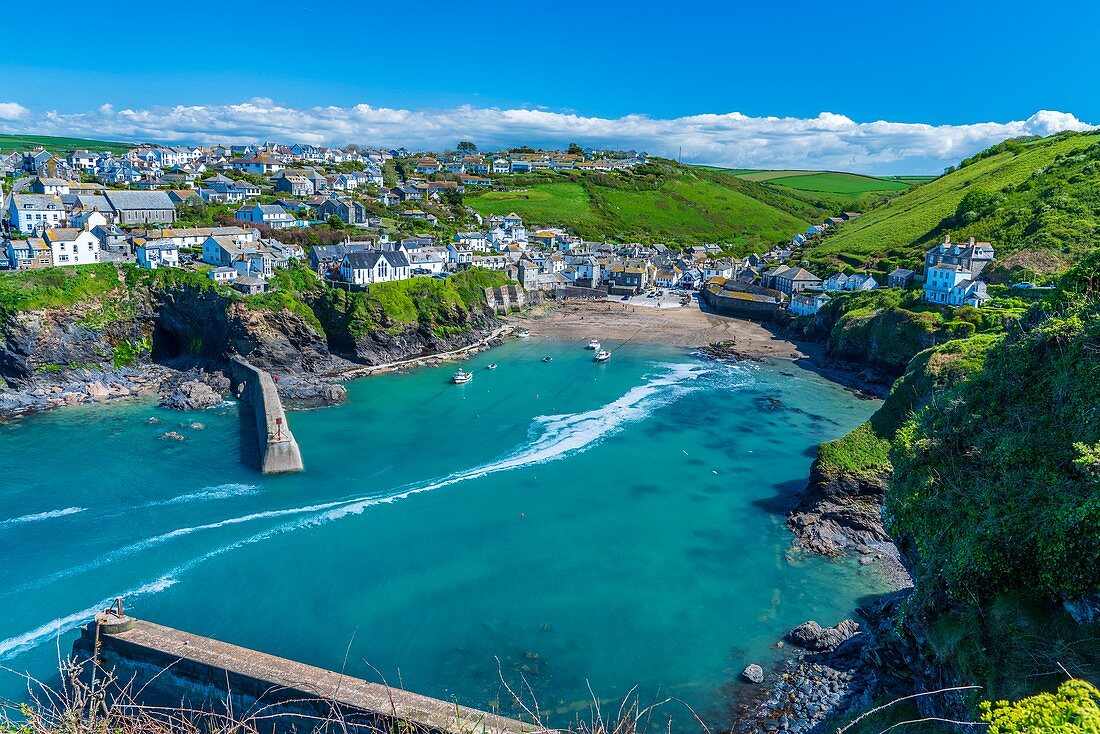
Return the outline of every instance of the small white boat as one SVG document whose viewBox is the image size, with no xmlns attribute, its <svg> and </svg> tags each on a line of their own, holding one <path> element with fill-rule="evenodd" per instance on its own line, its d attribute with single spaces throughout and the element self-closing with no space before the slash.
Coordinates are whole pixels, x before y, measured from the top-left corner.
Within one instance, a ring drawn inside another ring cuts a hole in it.
<svg viewBox="0 0 1100 734">
<path fill-rule="evenodd" d="M 460 370 L 454 374 L 452 380 L 454 384 L 465 384 L 472 380 L 473 376 L 473 373 Z"/>
<path fill-rule="evenodd" d="M 591 339 L 586 348 L 590 350 L 599 350 L 601 346 L 600 340 L 595 339 Z"/>
<path fill-rule="evenodd" d="M 604 362 L 608 361 L 611 357 L 611 351 L 602 350 L 597 353 L 595 360 L 597 362 Z"/>
<path fill-rule="evenodd" d="M 495 363 L 490 363 L 487 367 L 488 370 L 494 370 L 499 366 Z"/>
<path fill-rule="evenodd" d="M 520 329 L 516 334 L 517 338 L 525 339 L 530 337 L 530 332 L 525 329 Z"/>
<path fill-rule="evenodd" d="M 545 356 L 542 361 L 546 363 L 552 362 L 553 358 L 550 356 Z"/>
</svg>

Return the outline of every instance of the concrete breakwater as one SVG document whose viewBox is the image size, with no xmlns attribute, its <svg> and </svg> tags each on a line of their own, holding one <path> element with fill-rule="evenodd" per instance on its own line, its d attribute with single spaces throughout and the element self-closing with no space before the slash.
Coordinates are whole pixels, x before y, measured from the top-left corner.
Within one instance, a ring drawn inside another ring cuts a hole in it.
<svg viewBox="0 0 1100 734">
<path fill-rule="evenodd" d="M 259 446 L 259 469 L 265 474 L 296 472 L 304 470 L 299 447 L 290 429 L 276 385 L 271 375 L 239 358 L 233 358 L 230 363 L 234 384 L 240 386 L 238 393 L 242 401 L 242 409 L 248 408 L 254 412 Z"/>
<path fill-rule="evenodd" d="M 258 729 L 278 734 L 331 729 L 346 732 L 429 732 L 435 734 L 530 734 L 548 731 L 519 721 L 397 689 L 118 614 L 113 610 L 101 613 L 83 629 L 73 648 L 73 658 L 82 665 L 92 660 L 97 678 L 111 674 L 115 696 L 123 689 L 138 697 L 138 705 L 188 708 L 247 720 L 250 716 L 263 717 Z"/>
</svg>

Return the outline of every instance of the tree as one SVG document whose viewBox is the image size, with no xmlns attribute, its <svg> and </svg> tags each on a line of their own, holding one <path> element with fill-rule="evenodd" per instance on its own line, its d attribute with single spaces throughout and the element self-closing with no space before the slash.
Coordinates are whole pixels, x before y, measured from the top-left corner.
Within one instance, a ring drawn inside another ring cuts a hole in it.
<svg viewBox="0 0 1100 734">
<path fill-rule="evenodd" d="M 571 142 L 568 147 L 567 152 L 573 155 L 583 155 L 583 151 L 582 147 L 575 142 Z"/>
<path fill-rule="evenodd" d="M 472 154 L 478 152 L 478 147 L 473 141 L 460 141 L 457 145 L 457 151 L 462 154 Z"/>
<path fill-rule="evenodd" d="M 332 229 L 341 229 L 344 227 L 344 223 L 338 215 L 333 214 L 328 217 L 327 221 L 327 225 Z"/>
</svg>

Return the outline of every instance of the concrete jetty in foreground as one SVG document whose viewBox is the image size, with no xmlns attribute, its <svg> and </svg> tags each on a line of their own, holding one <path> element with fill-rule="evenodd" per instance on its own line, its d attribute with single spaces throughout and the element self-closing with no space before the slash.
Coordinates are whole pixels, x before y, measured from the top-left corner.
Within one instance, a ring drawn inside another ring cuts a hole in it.
<svg viewBox="0 0 1100 734">
<path fill-rule="evenodd" d="M 258 729 L 279 734 L 332 730 L 342 732 L 421 732 L 435 734 L 531 734 L 550 731 L 530 724 L 386 686 L 122 615 L 120 600 L 118 610 L 103 611 L 83 629 L 73 648 L 73 657 L 81 663 L 95 659 L 98 678 L 114 675 L 114 687 L 140 693 L 137 703 L 149 706 L 183 707 L 219 714 L 230 714 L 243 721 L 251 715 L 263 719 Z"/>
<path fill-rule="evenodd" d="M 259 444 L 259 468 L 263 474 L 298 472 L 304 470 L 299 447 L 291 431 L 274 381 L 271 375 L 240 358 L 233 358 L 231 362 L 234 382 L 241 385 L 240 398 L 254 412 Z"/>
</svg>

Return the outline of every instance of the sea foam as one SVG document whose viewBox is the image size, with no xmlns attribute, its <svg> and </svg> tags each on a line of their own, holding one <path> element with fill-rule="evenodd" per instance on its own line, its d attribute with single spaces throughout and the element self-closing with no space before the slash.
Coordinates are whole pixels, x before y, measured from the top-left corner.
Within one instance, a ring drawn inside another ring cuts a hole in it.
<svg viewBox="0 0 1100 734">
<path fill-rule="evenodd" d="M 25 515 L 2 521 L 0 521 L 0 528 L 7 528 L 25 524 L 34 523 L 84 512 L 88 508 L 78 507 L 69 507 L 61 509 Z"/>
</svg>

